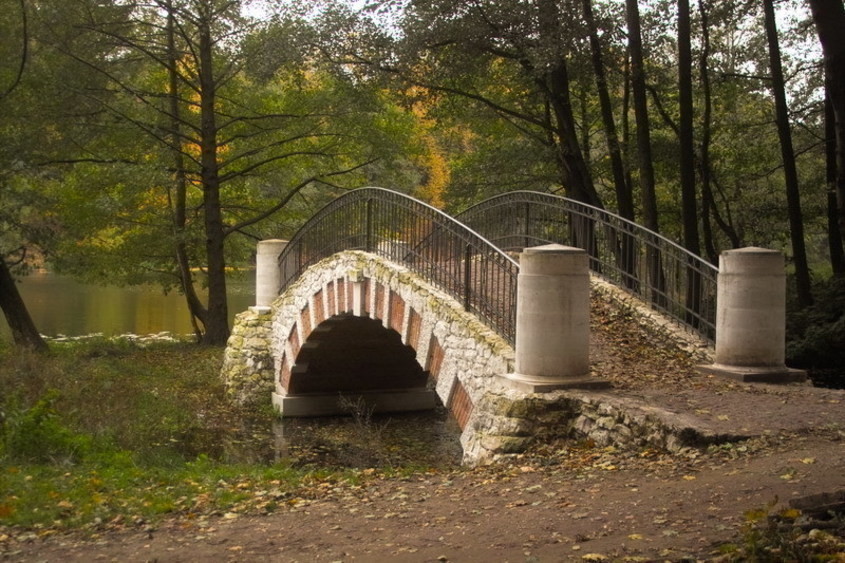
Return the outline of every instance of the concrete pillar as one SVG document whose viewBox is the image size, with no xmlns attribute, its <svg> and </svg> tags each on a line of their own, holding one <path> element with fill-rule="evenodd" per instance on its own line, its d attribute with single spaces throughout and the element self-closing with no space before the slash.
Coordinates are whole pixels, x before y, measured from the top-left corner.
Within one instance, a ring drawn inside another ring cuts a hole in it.
<svg viewBox="0 0 845 563">
<path fill-rule="evenodd" d="M 269 307 L 279 294 L 281 283 L 281 274 L 278 261 L 279 257 L 289 241 L 276 239 L 270 239 L 258 242 L 257 246 L 256 269 L 256 307 Z"/>
<path fill-rule="evenodd" d="M 518 277 L 515 356 L 515 373 L 506 375 L 505 379 L 508 384 L 530 392 L 543 392 L 563 388 L 587 388 L 606 387 L 608 382 L 589 376 L 589 326 L 590 286 L 587 254 L 584 250 L 555 244 L 524 249 L 520 256 L 520 272 Z"/>
<path fill-rule="evenodd" d="M 704 372 L 728 377 L 742 381 L 780 383 L 806 380 L 806 372 L 799 370 L 791 370 L 785 366 L 785 319 L 786 279 L 784 257 L 779 251 L 750 247 L 726 251 L 721 254 L 717 286 L 717 298 L 715 364 L 701 367 Z"/>
</svg>

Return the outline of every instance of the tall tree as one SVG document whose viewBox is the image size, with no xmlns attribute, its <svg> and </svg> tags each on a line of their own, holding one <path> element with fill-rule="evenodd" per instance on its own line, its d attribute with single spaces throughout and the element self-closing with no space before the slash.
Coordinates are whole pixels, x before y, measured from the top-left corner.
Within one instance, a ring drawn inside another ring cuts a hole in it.
<svg viewBox="0 0 845 563">
<path fill-rule="evenodd" d="M 539 24 L 540 49 L 548 56 L 543 69 L 536 68 L 534 63 L 522 63 L 528 71 L 535 73 L 535 80 L 545 94 L 554 114 L 554 128 L 563 180 L 563 185 L 574 199 L 601 207 L 602 203 L 594 187 L 577 135 L 577 129 L 571 102 L 570 87 L 570 75 L 564 43 L 564 32 L 557 0 L 537 0 L 537 20 Z"/>
<path fill-rule="evenodd" d="M 825 148 L 826 178 L 828 186 L 827 199 L 828 221 L 828 245 L 832 270 L 835 276 L 845 276 L 845 247 L 843 247 L 843 238 L 838 221 L 836 185 L 837 179 L 837 148 L 835 116 L 829 94 L 830 86 L 826 84 L 825 109 Z"/>
<path fill-rule="evenodd" d="M 840 234 L 845 238 L 845 33 L 845 6 L 841 0 L 808 0 L 819 39 L 823 49 L 826 74 L 826 88 L 834 118 L 836 169 L 834 186 Z"/>
<path fill-rule="evenodd" d="M 172 0 L 167 0 L 163 7 L 166 13 L 167 91 L 169 106 L 169 149 L 173 156 L 173 187 L 168 192 L 169 207 L 172 211 L 174 250 L 180 281 L 181 288 L 186 300 L 195 333 L 200 340 L 203 336 L 203 329 L 199 326 L 198 321 L 204 325 L 207 314 L 204 306 L 197 293 L 191 269 L 191 261 L 186 240 L 187 228 L 187 198 L 189 179 L 184 154 L 181 149 L 183 136 L 182 117 L 182 109 L 180 101 L 180 79 L 178 68 L 180 56 L 176 44 L 177 23 Z"/>
<path fill-rule="evenodd" d="M 18 345 L 38 350 L 45 350 L 47 346 L 37 329 L 19 292 L 11 270 L 12 266 L 23 261 L 26 255 L 26 246 L 15 249 L 19 254 L 19 260 L 12 261 L 11 256 L 0 240 L 0 307 L 10 328 L 14 342 Z M 0 111 L 4 111 L 3 105 L 7 97 L 12 94 L 20 84 L 24 74 L 28 57 L 28 49 L 29 39 L 26 0 L 20 0 L 17 4 L 20 12 L 12 14 L 20 20 L 18 26 L 4 26 L 7 30 L 16 28 L 20 33 L 6 35 L 7 40 L 17 35 L 18 49 L 14 57 L 4 58 L 12 63 L 11 75 L 7 83 L 0 85 Z M 4 185 L 7 180 L 7 175 L 0 176 L 0 196 L 4 191 Z M 8 227 L 11 221 L 5 219 L 0 208 L 0 223 Z M 8 17 L 9 13 L 4 10 L 3 16 Z"/>
<path fill-rule="evenodd" d="M 602 119 L 608 151 L 610 157 L 618 210 L 621 216 L 630 220 L 634 220 L 634 204 L 631 186 L 627 180 L 626 173 L 613 112 L 613 108 L 609 92 L 605 67 L 602 52 L 602 47 L 592 7 L 592 0 L 583 0 L 583 14 L 589 35 L 591 54 L 591 58 L 599 100 Z"/>
<path fill-rule="evenodd" d="M 659 232 L 659 225 L 655 185 L 655 178 L 651 145 L 650 127 L 644 65 L 644 56 L 642 42 L 641 21 L 638 0 L 626 0 L 626 11 L 628 31 L 628 44 L 630 56 L 631 78 L 631 84 L 636 126 L 636 136 L 638 171 L 644 225 L 655 232 Z"/>
<path fill-rule="evenodd" d="M 691 23 L 689 0 L 677 0 L 678 26 L 677 36 L 678 54 L 679 129 L 680 157 L 680 168 L 684 245 L 691 253 L 700 254 L 695 171 L 695 149 L 693 125 L 694 116 L 693 99 L 692 72 Z"/>
<path fill-rule="evenodd" d="M 805 247 L 803 216 L 801 209 L 800 190 L 792 138 L 786 94 L 773 0 L 763 0 L 765 27 L 769 53 L 772 91 L 775 99 L 776 119 L 782 158 L 787 200 L 787 210 L 789 221 L 796 280 L 798 300 L 802 306 L 810 306 L 813 301 L 811 290 L 810 274 Z"/>
<path fill-rule="evenodd" d="M 503 119 L 517 132 L 541 146 L 544 153 L 551 153 L 557 166 L 559 186 L 572 198 L 597 206 L 603 205 L 594 185 L 578 135 L 579 129 L 572 103 L 573 80 L 571 66 L 574 55 L 573 21 L 577 21 L 577 14 L 565 11 L 570 5 L 555 0 L 505 1 L 484 0 L 465 5 L 447 0 L 408 3 L 401 18 L 401 38 L 392 42 L 392 49 L 351 51 L 343 45 L 335 60 L 369 65 L 398 77 L 414 86 L 453 97 L 458 97 Z M 512 81 L 506 84 L 490 82 L 488 76 L 506 76 Z M 392 0 L 371 3 L 376 7 L 392 6 Z M 390 37 L 379 39 L 384 44 L 391 44 Z"/>
<path fill-rule="evenodd" d="M 274 34 L 286 31 L 264 29 L 251 34 L 250 23 L 241 17 L 237 0 L 153 0 L 132 4 L 130 17 L 121 20 L 89 18 L 84 24 L 91 37 L 116 46 L 113 56 L 86 60 L 66 44 L 65 52 L 109 79 L 112 89 L 124 93 L 120 100 L 102 106 L 104 117 L 142 134 L 128 140 L 130 147 L 107 141 L 95 149 L 125 169 L 96 174 L 120 211 L 99 212 L 101 232 L 112 239 L 108 249 L 137 256 L 139 261 L 121 266 L 127 280 L 142 281 L 137 269 L 145 269 L 167 286 L 181 286 L 203 344 L 224 345 L 229 335 L 226 272 L 229 254 L 237 247 L 248 253 L 259 233 L 300 195 L 323 185 L 336 192 L 332 179 L 357 171 L 373 161 L 372 148 L 379 143 L 387 157 L 399 147 L 388 149 L 387 127 L 399 132 L 402 119 L 379 126 L 375 119 L 383 119 L 377 93 L 355 84 L 355 77 L 327 72 L 307 59 L 288 65 L 289 52 L 273 62 L 263 55 L 277 42 Z M 100 257 L 75 262 L 69 258 L 83 251 L 65 247 L 68 256 L 61 265 L 83 275 Z M 207 288 L 207 305 L 203 305 L 194 286 L 202 283 Z M 145 171 L 141 178 L 126 180 L 132 168 Z M 120 236 L 106 234 L 116 229 Z"/>
</svg>

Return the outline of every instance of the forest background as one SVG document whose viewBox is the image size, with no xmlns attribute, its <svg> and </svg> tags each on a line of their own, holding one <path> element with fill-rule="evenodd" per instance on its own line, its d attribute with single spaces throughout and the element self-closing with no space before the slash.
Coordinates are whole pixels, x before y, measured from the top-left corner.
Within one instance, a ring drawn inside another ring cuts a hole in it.
<svg viewBox="0 0 845 563">
<path fill-rule="evenodd" d="M 40 265 L 88 281 L 116 284 L 154 283 L 185 295 L 199 342 L 222 346 L 229 334 L 226 294 L 226 269 L 250 264 L 257 240 L 290 237 L 315 210 L 346 190 L 369 185 L 397 188 L 452 213 L 498 193 L 521 189 L 560 193 L 639 222 L 716 263 L 722 250 L 752 245 L 783 250 L 788 257 L 791 284 L 790 355 L 793 364 L 809 367 L 841 366 L 845 333 L 845 36 L 843 0 L 654 0 L 375 0 L 367 2 L 244 2 L 236 0 L 0 0 L 0 303 L 18 346 L 45 347 L 16 289 L 15 278 Z"/>
</svg>

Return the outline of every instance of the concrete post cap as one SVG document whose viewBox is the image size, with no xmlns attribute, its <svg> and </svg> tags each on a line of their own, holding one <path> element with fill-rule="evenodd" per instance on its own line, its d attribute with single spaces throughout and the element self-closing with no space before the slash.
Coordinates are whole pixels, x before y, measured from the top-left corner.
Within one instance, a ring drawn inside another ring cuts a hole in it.
<svg viewBox="0 0 845 563">
<path fill-rule="evenodd" d="M 720 263 L 719 274 L 725 274 L 770 275 L 783 275 L 785 266 L 784 256 L 780 251 L 756 247 L 747 247 L 722 252 L 720 256 Z"/>
<path fill-rule="evenodd" d="M 530 255 L 542 253 L 560 253 L 564 254 L 573 253 L 584 253 L 584 250 L 576 247 L 567 246 L 555 243 L 543 245 L 525 248 L 521 253 Z"/>
<path fill-rule="evenodd" d="M 280 254 L 289 241 L 280 239 L 268 239 L 257 242 L 257 254 Z"/>
<path fill-rule="evenodd" d="M 558 244 L 550 244 L 523 249 L 520 257 L 520 275 L 529 275 L 536 274 L 553 276 L 557 275 L 588 274 L 588 257 L 586 251 L 582 249 Z"/>
</svg>

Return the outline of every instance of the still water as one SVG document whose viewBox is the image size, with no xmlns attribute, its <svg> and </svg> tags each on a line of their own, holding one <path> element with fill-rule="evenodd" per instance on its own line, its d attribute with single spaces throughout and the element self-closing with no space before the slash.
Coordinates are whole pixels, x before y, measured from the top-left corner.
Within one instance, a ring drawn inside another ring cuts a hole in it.
<svg viewBox="0 0 845 563">
<path fill-rule="evenodd" d="M 222 461 L 245 463 L 274 463 L 284 460 L 297 465 L 360 467 L 402 465 L 410 462 L 431 466 L 454 465 L 460 462 L 461 450 L 458 425 L 443 407 L 431 411 L 405 414 L 277 420 L 270 429 L 245 420 L 226 428 L 205 428 L 200 423 L 192 434 L 180 437 L 172 446 L 190 460 L 201 453 Z M 159 287 L 152 286 L 119 287 L 84 284 L 67 277 L 48 273 L 35 273 L 23 279 L 18 287 L 38 330 L 47 337 L 80 336 L 97 333 L 107 336 L 126 334 L 144 335 L 166 332 L 177 334 L 193 334 L 183 295 L 173 292 L 165 296 Z M 254 272 L 227 281 L 230 318 L 254 304 Z M 4 318 L 0 314 L 0 340 L 11 340 L 11 334 Z"/>
<path fill-rule="evenodd" d="M 175 334 L 192 334 L 193 330 L 184 297 L 175 291 L 166 296 L 158 286 L 113 287 L 80 283 L 68 277 L 47 273 L 34 273 L 22 280 L 18 287 L 38 330 L 46 336 L 78 336 L 95 333 L 101 333 L 107 336 L 123 334 L 152 334 L 165 331 Z M 230 318 L 254 304 L 254 272 L 235 279 L 227 280 Z M 11 335 L 4 318 L 0 314 L 0 339 L 10 339 Z"/>
</svg>

